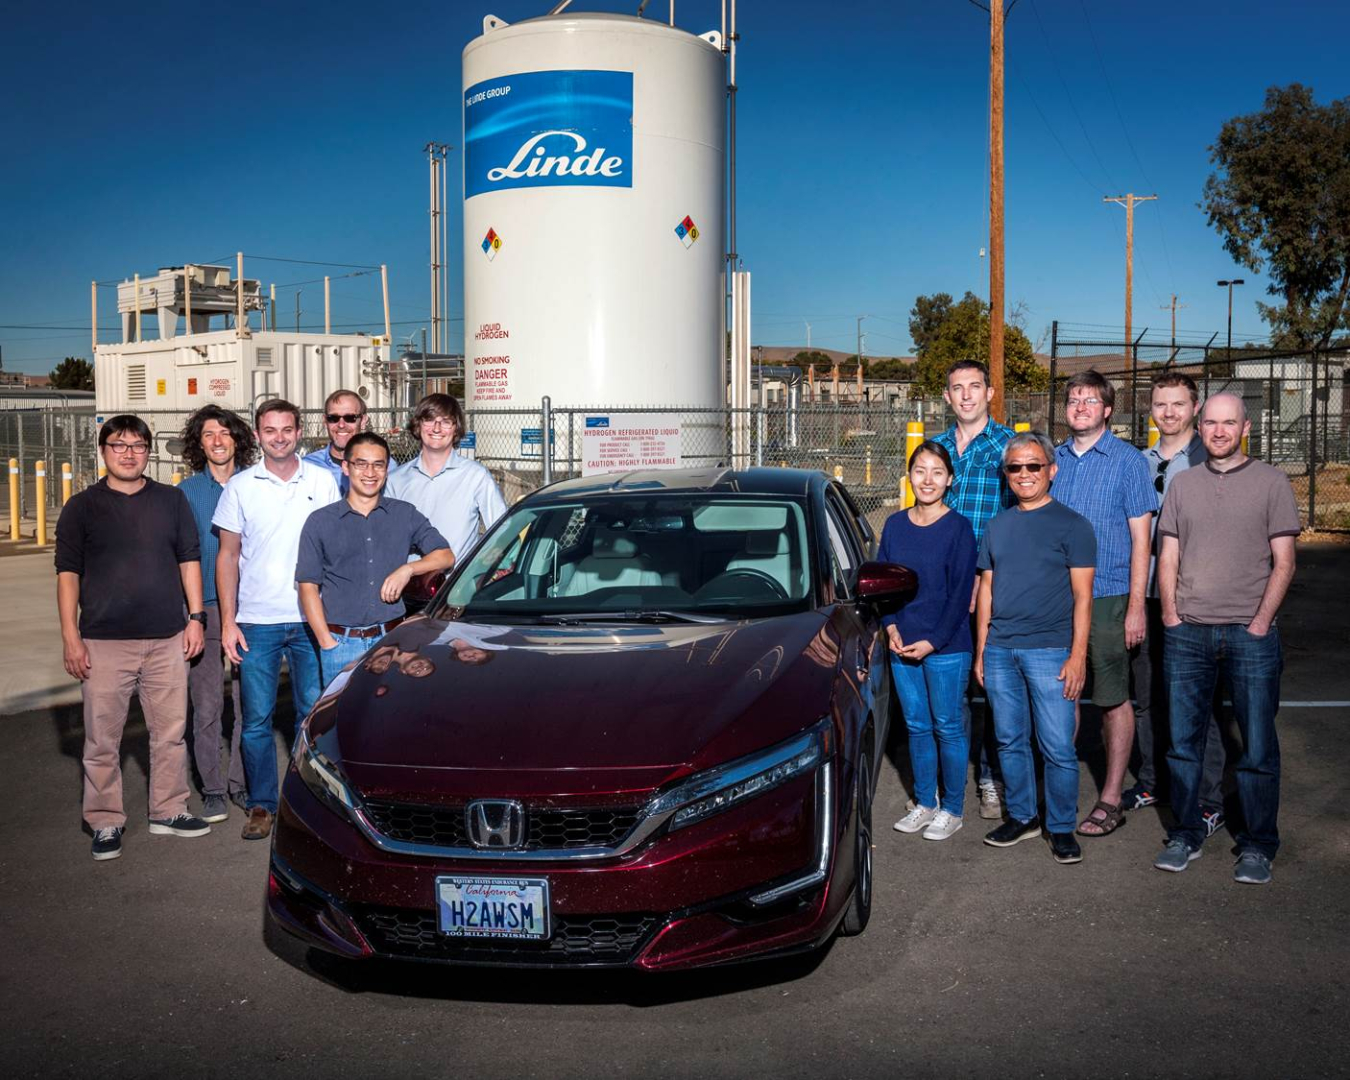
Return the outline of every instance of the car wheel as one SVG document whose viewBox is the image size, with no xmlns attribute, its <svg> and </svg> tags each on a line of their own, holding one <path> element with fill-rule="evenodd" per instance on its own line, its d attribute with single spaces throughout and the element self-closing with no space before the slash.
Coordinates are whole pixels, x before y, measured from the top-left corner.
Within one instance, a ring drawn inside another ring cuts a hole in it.
<svg viewBox="0 0 1350 1080">
<path fill-rule="evenodd" d="M 873 836 L 872 827 L 873 779 L 869 753 L 864 751 L 859 759 L 855 787 L 855 840 L 853 853 L 855 882 L 854 892 L 841 924 L 841 934 L 848 936 L 861 934 L 866 927 L 870 918 L 873 883 Z"/>
</svg>

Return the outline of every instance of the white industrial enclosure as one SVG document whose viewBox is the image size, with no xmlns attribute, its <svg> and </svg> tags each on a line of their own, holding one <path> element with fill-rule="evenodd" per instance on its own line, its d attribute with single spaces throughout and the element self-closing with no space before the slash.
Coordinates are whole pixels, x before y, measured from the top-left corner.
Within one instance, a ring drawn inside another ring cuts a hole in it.
<svg viewBox="0 0 1350 1080">
<path fill-rule="evenodd" d="M 723 234 L 725 72 L 719 33 L 698 36 L 655 21 L 609 14 L 580 13 L 531 19 L 512 26 L 488 16 L 483 33 L 463 50 L 464 189 L 466 398 L 470 408 L 536 408 L 546 394 L 558 405 L 721 407 L 725 404 Z"/>
</svg>

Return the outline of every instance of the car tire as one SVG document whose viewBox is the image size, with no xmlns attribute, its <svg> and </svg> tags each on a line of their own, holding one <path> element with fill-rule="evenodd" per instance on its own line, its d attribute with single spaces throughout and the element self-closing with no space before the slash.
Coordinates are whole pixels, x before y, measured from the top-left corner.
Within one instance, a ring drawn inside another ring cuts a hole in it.
<svg viewBox="0 0 1350 1080">
<path fill-rule="evenodd" d="M 868 924 L 871 912 L 873 885 L 873 778 L 869 752 L 865 751 L 859 757 L 854 794 L 855 835 L 853 855 L 854 863 L 854 890 L 840 927 L 841 935 L 854 936 L 862 933 Z"/>
</svg>

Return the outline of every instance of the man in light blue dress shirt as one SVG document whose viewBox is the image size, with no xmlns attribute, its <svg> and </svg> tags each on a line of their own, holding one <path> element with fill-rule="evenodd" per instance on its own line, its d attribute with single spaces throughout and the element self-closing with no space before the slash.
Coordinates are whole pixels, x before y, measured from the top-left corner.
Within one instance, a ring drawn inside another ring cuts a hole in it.
<svg viewBox="0 0 1350 1080">
<path fill-rule="evenodd" d="M 385 488 L 386 496 L 412 503 L 447 541 L 459 564 L 484 533 L 506 512 L 507 507 L 502 494 L 486 468 L 456 452 L 465 430 L 464 412 L 455 397 L 438 393 L 425 396 L 415 408 L 408 429 L 419 441 L 422 451 L 390 477 Z"/>
</svg>

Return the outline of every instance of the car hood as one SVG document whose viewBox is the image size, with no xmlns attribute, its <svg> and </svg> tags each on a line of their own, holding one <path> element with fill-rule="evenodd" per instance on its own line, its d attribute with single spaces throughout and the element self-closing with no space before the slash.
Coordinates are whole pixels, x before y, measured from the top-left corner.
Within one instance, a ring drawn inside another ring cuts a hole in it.
<svg viewBox="0 0 1350 1080">
<path fill-rule="evenodd" d="M 365 790 L 407 786 L 411 777 L 394 780 L 391 770 L 457 770 L 469 774 L 511 771 L 523 795 L 537 783 L 539 793 L 561 794 L 558 772 L 573 772 L 579 790 L 597 789 L 596 773 L 613 771 L 602 787 L 648 789 L 663 781 L 770 745 L 809 725 L 827 712 L 839 657 L 838 639 L 825 615 L 814 611 L 774 618 L 715 624 L 520 626 L 409 620 L 330 686 L 312 723 L 334 727 L 344 769 Z"/>
</svg>

